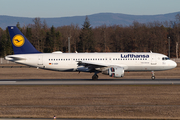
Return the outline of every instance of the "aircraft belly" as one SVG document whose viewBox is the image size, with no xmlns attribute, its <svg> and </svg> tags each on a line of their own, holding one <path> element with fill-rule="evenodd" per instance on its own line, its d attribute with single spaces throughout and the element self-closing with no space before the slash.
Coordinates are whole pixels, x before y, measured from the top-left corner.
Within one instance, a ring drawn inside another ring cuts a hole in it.
<svg viewBox="0 0 180 120">
<path fill-rule="evenodd" d="M 19 60 L 15 61 L 15 63 L 22 64 L 30 66 L 37 66 L 37 60 L 31 59 L 30 61 L 29 58 L 26 58 L 26 60 Z"/>
<path fill-rule="evenodd" d="M 145 66 L 128 66 L 128 69 L 125 71 L 150 71 L 163 70 L 165 69 L 164 66 L 155 66 L 147 65 Z"/>
<path fill-rule="evenodd" d="M 134 70 L 139 71 L 146 70 L 144 71 L 148 70 L 146 71 L 150 70 L 149 67 L 150 66 L 128 66 L 127 72 L 128 71 L 134 71 Z"/>
</svg>

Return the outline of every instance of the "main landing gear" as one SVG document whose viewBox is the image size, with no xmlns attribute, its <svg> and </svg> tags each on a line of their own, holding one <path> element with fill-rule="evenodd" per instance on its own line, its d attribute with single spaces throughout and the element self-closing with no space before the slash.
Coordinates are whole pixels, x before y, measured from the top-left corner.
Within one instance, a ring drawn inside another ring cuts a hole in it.
<svg viewBox="0 0 180 120">
<path fill-rule="evenodd" d="M 97 80 L 98 78 L 98 76 L 96 72 L 92 77 L 92 80 Z"/>
<path fill-rule="evenodd" d="M 151 76 L 152 80 L 155 80 L 155 76 L 154 71 L 150 72 L 152 73 L 152 78 Z"/>
</svg>

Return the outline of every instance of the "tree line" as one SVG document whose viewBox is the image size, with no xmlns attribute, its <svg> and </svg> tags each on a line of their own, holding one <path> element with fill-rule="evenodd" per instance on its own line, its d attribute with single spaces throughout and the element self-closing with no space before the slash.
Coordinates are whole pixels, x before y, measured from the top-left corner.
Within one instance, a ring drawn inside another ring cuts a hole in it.
<svg viewBox="0 0 180 120">
<path fill-rule="evenodd" d="M 170 42 L 170 53 L 171 57 L 178 57 L 180 54 L 180 50 L 178 46 L 180 33 L 180 15 L 178 14 L 175 16 L 176 20 L 174 21 L 167 21 L 161 22 L 157 21 L 145 23 L 141 23 L 134 21 L 130 26 L 116 25 L 106 26 L 105 24 L 97 27 L 92 28 L 89 20 L 87 16 L 82 26 L 72 24 L 68 26 L 57 27 L 51 26 L 49 28 L 45 21 L 42 22 L 40 18 L 33 19 L 33 24 L 26 25 L 22 27 L 20 26 L 19 21 L 16 25 L 20 30 L 33 45 L 38 51 L 47 53 L 51 52 L 56 51 L 68 52 L 68 37 L 70 37 L 70 41 L 71 52 L 76 52 L 74 51 L 81 52 L 150 52 L 150 51 L 164 54 L 168 56 L 169 46 L 169 40 Z M 4 30 L 0 28 L 0 56 L 3 57 L 10 54 L 13 54 L 13 51 L 9 34 L 8 29 Z"/>
</svg>

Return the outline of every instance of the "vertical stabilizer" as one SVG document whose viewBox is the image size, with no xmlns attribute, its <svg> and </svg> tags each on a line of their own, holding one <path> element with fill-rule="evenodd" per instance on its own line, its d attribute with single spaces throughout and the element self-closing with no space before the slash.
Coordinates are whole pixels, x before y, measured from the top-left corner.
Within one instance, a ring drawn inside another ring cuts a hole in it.
<svg viewBox="0 0 180 120">
<path fill-rule="evenodd" d="M 10 35 L 11 41 L 13 48 L 14 54 L 27 54 L 40 53 L 39 51 L 34 48 L 34 47 L 29 41 L 21 32 L 16 26 L 8 26 L 9 33 Z"/>
</svg>

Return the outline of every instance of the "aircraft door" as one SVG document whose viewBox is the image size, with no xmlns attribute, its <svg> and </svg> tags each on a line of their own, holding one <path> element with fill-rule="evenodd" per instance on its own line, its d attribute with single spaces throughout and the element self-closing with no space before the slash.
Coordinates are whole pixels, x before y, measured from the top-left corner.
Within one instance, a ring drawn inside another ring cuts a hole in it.
<svg viewBox="0 0 180 120">
<path fill-rule="evenodd" d="M 157 64 L 156 57 L 155 55 L 152 55 L 151 60 L 151 65 L 156 65 Z"/>
<path fill-rule="evenodd" d="M 41 55 L 42 56 L 38 56 L 38 65 L 43 65 L 43 56 Z"/>
</svg>

